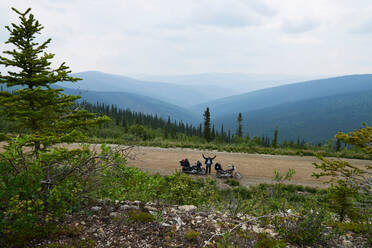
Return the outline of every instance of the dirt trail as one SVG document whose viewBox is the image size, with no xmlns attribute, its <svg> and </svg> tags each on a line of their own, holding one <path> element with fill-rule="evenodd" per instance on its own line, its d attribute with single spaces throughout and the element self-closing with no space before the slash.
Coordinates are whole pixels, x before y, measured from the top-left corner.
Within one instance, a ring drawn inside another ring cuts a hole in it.
<svg viewBox="0 0 372 248">
<path fill-rule="evenodd" d="M 179 161 L 184 158 L 188 158 L 191 164 L 195 164 L 197 160 L 203 162 L 202 153 L 206 155 L 216 155 L 214 162 L 220 162 L 224 168 L 229 165 L 234 164 L 243 177 L 240 181 L 246 185 L 261 183 L 265 182 L 267 183 L 272 182 L 273 173 L 274 169 L 284 172 L 291 168 L 295 169 L 296 173 L 292 179 L 291 183 L 301 184 L 307 186 L 314 186 L 321 187 L 325 185 L 310 175 L 315 171 L 313 164 L 311 163 L 320 161 L 315 157 L 308 157 L 272 155 L 237 153 L 221 152 L 205 152 L 191 149 L 173 148 L 136 147 L 134 150 L 136 156 L 135 160 L 128 160 L 128 165 L 140 168 L 153 172 L 158 172 L 162 174 L 170 174 L 177 170 L 181 169 Z M 367 160 L 349 159 L 344 159 L 357 166 L 372 165 L 372 161 Z M 214 167 L 212 169 L 212 177 L 215 177 Z"/>
<path fill-rule="evenodd" d="M 204 165 L 202 154 L 213 156 L 217 156 L 214 162 L 220 162 L 225 169 L 229 165 L 234 164 L 242 175 L 241 184 L 248 185 L 262 183 L 271 183 L 275 169 L 281 172 L 286 172 L 289 168 L 293 169 L 297 172 L 293 177 L 291 183 L 300 184 L 307 186 L 326 187 L 323 183 L 310 175 L 316 171 L 311 163 L 320 161 L 315 157 L 306 156 L 302 157 L 298 156 L 273 155 L 238 153 L 210 151 L 208 152 L 192 149 L 184 148 L 168 148 L 146 147 L 134 147 L 132 154 L 133 159 L 128 159 L 128 165 L 140 168 L 151 173 L 159 173 L 163 175 L 168 175 L 173 173 L 177 170 L 181 169 L 179 161 L 184 158 L 188 158 L 191 164 L 195 164 L 197 160 L 201 161 Z M 343 159 L 356 166 L 372 165 L 372 160 L 347 159 Z M 77 148 L 79 144 L 71 144 L 67 147 L 73 148 Z M 215 172 L 212 165 L 212 172 L 211 177 L 215 178 Z M 0 152 L 3 150 L 2 147 L 5 143 L 0 141 Z M 92 145 L 92 148 L 99 149 L 99 145 Z"/>
</svg>

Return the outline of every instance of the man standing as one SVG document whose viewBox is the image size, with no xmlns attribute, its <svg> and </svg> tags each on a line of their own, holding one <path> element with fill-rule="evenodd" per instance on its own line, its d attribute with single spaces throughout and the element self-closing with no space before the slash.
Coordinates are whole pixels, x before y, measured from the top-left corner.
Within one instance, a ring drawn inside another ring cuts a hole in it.
<svg viewBox="0 0 372 248">
<path fill-rule="evenodd" d="M 206 169 L 206 173 L 209 174 L 211 173 L 211 166 L 213 163 L 213 159 L 217 158 L 216 157 L 215 155 L 213 158 L 208 156 L 209 157 L 204 156 L 204 154 L 202 154 L 203 158 L 205 159 Z"/>
</svg>

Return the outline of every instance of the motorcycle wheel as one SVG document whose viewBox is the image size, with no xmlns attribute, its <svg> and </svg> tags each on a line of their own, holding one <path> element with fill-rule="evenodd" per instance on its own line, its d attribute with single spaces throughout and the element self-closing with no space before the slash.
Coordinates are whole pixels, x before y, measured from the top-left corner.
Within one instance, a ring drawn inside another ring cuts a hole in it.
<svg viewBox="0 0 372 248">
<path fill-rule="evenodd" d="M 205 168 L 201 168 L 200 172 L 199 173 L 199 174 L 204 175 L 206 175 L 206 169 Z"/>
<path fill-rule="evenodd" d="M 242 177 L 240 173 L 239 172 L 235 172 L 233 177 L 236 179 L 241 179 Z"/>
</svg>

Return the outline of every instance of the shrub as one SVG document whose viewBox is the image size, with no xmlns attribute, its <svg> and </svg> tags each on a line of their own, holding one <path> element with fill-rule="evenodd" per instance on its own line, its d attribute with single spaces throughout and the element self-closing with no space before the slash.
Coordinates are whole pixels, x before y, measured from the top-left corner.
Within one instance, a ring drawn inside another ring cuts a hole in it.
<svg viewBox="0 0 372 248">
<path fill-rule="evenodd" d="M 185 238 L 190 241 L 196 241 L 198 236 L 199 236 L 199 232 L 195 231 L 191 229 L 190 229 L 188 230 L 187 230 L 185 234 Z"/>
<path fill-rule="evenodd" d="M 284 248 L 286 247 L 286 243 L 282 241 L 273 239 L 269 237 L 268 236 L 266 233 L 259 233 L 258 236 L 257 242 L 255 243 L 254 248 Z"/>
<path fill-rule="evenodd" d="M 228 179 L 224 182 L 227 184 L 234 187 L 235 186 L 239 186 L 240 184 L 240 182 L 238 180 L 234 179 Z"/>
<path fill-rule="evenodd" d="M 286 218 L 281 218 L 283 217 L 276 218 L 275 227 L 278 232 L 285 237 L 288 242 L 303 246 L 304 245 L 311 245 L 324 244 L 329 237 L 327 237 L 327 230 L 324 224 L 326 217 L 326 213 L 323 209 L 319 208 L 315 210 L 311 209 L 304 209 L 300 216 L 290 216 Z"/>
<path fill-rule="evenodd" d="M 147 223 L 155 221 L 155 217 L 151 214 L 147 212 L 145 212 L 141 210 L 136 209 L 132 209 L 128 211 L 128 220 L 132 222 L 145 223 Z"/>
</svg>

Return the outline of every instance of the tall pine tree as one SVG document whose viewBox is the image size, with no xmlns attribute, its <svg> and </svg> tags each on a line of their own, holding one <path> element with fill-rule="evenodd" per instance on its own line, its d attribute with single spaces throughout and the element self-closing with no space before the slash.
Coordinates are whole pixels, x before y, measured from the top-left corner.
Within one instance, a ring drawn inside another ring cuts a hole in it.
<svg viewBox="0 0 372 248">
<path fill-rule="evenodd" d="M 204 137 L 207 141 L 208 143 L 211 139 L 211 131 L 210 124 L 211 126 L 210 119 L 210 114 L 209 107 L 207 107 L 204 113 Z"/>
<path fill-rule="evenodd" d="M 237 122 L 238 120 L 238 126 L 237 130 L 236 135 L 241 138 L 243 137 L 242 122 L 243 121 L 242 114 L 243 113 L 239 112 Z"/>
<path fill-rule="evenodd" d="M 26 145 L 33 147 L 36 154 L 39 150 L 45 150 L 50 146 L 57 143 L 74 141 L 83 136 L 82 130 L 87 127 L 101 121 L 107 120 L 107 117 L 94 118 L 95 115 L 91 114 L 84 110 L 72 109 L 74 102 L 81 97 L 62 94 L 63 89 L 52 87 L 55 83 L 64 81 L 75 82 L 81 79 L 69 76 L 70 71 L 68 67 L 63 63 L 55 69 L 51 68 L 51 61 L 54 57 L 54 54 L 45 52 L 52 39 L 48 39 L 40 44 L 36 39 L 36 37 L 44 27 L 34 18 L 34 15 L 30 13 L 31 9 L 27 9 L 24 13 L 12 8 L 19 16 L 20 24 L 13 24 L 5 28 L 10 32 L 10 36 L 6 43 L 14 46 L 15 49 L 4 51 L 5 56 L 0 56 L 0 65 L 14 69 L 7 72 L 7 75 L 0 75 L 0 83 L 4 84 L 8 87 L 17 87 L 13 94 L 5 91 L 0 92 L 0 100 L 1 114 L 9 120 L 13 121 L 19 130 L 26 130 L 29 134 Z M 7 133 L 7 139 L 11 138 Z"/>
</svg>

